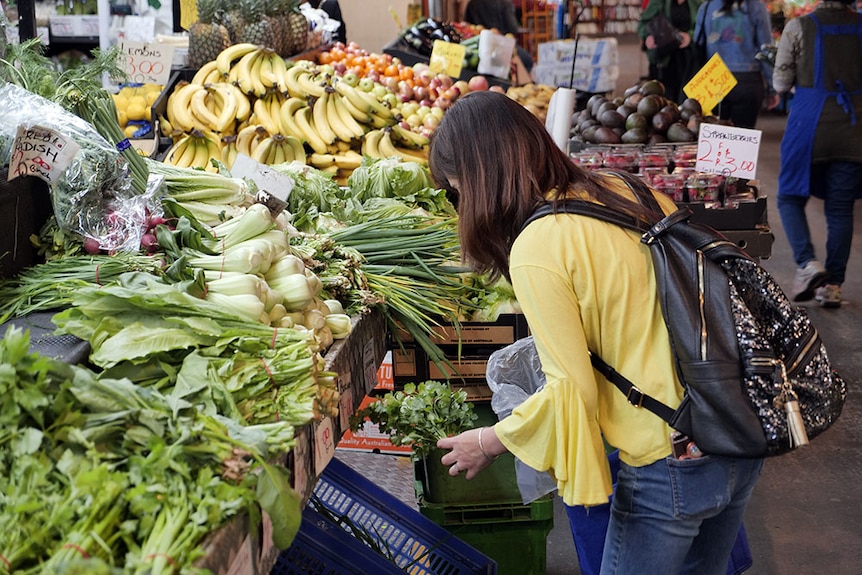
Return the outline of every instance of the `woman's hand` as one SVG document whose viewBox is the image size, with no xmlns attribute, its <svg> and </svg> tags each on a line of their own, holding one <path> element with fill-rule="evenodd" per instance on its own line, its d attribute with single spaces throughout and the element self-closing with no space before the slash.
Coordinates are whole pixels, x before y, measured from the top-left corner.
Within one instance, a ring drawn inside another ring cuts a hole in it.
<svg viewBox="0 0 862 575">
<path fill-rule="evenodd" d="M 680 45 L 680 49 L 686 48 L 691 42 L 691 36 L 687 32 L 679 31 Z"/>
<path fill-rule="evenodd" d="M 487 427 L 468 430 L 458 435 L 438 440 L 437 448 L 451 450 L 441 458 L 441 463 L 449 468 L 450 476 L 455 476 L 465 471 L 467 479 L 472 479 L 483 469 L 490 465 L 497 456 L 503 453 L 507 450 L 496 436 L 492 427 Z"/>
<path fill-rule="evenodd" d="M 655 49 L 656 45 L 654 36 L 650 35 L 649 35 L 644 39 L 644 44 L 647 49 Z"/>
</svg>

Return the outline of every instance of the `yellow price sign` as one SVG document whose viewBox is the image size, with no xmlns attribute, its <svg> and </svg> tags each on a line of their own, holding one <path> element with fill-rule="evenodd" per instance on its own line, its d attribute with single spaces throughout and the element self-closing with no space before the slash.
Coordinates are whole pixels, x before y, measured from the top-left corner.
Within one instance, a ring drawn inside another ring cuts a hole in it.
<svg viewBox="0 0 862 575">
<path fill-rule="evenodd" d="M 736 79 L 718 54 L 716 52 L 683 88 L 686 95 L 697 100 L 701 105 L 704 115 L 711 115 L 713 108 L 738 84 Z"/>
<path fill-rule="evenodd" d="M 440 40 L 435 40 L 433 45 L 432 52 L 429 62 L 429 67 L 432 72 L 437 73 L 444 73 L 450 77 L 457 78 L 460 76 L 466 51 L 466 47 L 460 44 L 447 42 Z"/>
<path fill-rule="evenodd" d="M 192 24 L 198 20 L 197 4 L 195 0 L 180 0 L 180 25 L 183 29 L 188 30 Z"/>
</svg>

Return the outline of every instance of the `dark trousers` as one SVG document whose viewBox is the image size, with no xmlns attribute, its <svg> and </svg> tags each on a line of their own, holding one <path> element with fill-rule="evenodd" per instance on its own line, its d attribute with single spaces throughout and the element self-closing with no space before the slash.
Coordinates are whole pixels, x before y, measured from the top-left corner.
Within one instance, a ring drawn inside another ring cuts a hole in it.
<svg viewBox="0 0 862 575">
<path fill-rule="evenodd" d="M 761 72 L 733 72 L 738 82 L 732 90 L 720 103 L 718 107 L 718 114 L 721 119 L 730 120 L 734 126 L 745 128 L 754 128 L 764 97 L 764 80 Z"/>
</svg>

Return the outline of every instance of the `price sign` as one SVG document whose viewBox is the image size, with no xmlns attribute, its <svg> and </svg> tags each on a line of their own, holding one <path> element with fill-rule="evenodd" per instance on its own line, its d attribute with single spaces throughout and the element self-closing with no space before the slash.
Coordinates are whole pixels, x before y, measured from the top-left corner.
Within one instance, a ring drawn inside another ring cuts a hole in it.
<svg viewBox="0 0 862 575">
<path fill-rule="evenodd" d="M 323 471 L 330 460 L 334 457 L 336 444 L 335 433 L 333 426 L 333 421 L 331 417 L 326 417 L 316 424 L 314 435 L 314 467 L 316 475 L 320 475 Z"/>
<path fill-rule="evenodd" d="M 697 158 L 695 167 L 697 171 L 715 173 L 745 179 L 755 179 L 759 149 L 762 134 L 760 130 L 747 129 L 722 125 L 702 123 L 699 132 Z"/>
<path fill-rule="evenodd" d="M 457 78 L 460 76 L 466 51 L 466 47 L 460 44 L 447 42 L 440 40 L 435 40 L 433 45 L 432 52 L 429 62 L 429 67 L 432 72 L 437 73 L 444 73 L 450 77 Z"/>
<path fill-rule="evenodd" d="M 20 176 L 37 176 L 51 186 L 57 179 L 69 166 L 80 149 L 79 145 L 65 136 L 49 128 L 35 126 L 28 128 L 18 126 L 11 153 L 7 181 Z"/>
<path fill-rule="evenodd" d="M 274 217 L 278 216 L 287 206 L 287 200 L 294 184 L 291 178 L 276 171 L 244 154 L 238 154 L 231 169 L 232 176 L 250 178 L 257 185 L 256 201 L 267 205 Z"/>
<path fill-rule="evenodd" d="M 196 0 L 179 0 L 180 16 L 180 25 L 183 29 L 188 30 L 192 24 L 198 20 L 198 13 Z"/>
<path fill-rule="evenodd" d="M 124 41 L 119 44 L 123 59 L 123 69 L 128 75 L 131 82 L 142 84 L 146 83 L 166 85 L 170 78 L 174 46 L 161 43 L 144 43 Z"/>
<path fill-rule="evenodd" d="M 697 100 L 701 105 L 704 115 L 710 115 L 713 109 L 733 88 L 737 83 L 736 79 L 718 54 L 716 53 L 706 63 L 683 88 L 686 95 Z"/>
</svg>

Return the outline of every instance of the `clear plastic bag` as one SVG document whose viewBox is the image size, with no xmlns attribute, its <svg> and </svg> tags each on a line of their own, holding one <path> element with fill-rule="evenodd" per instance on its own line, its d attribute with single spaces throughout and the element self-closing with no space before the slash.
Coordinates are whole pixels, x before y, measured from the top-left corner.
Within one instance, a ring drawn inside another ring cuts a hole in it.
<svg viewBox="0 0 862 575">
<path fill-rule="evenodd" d="M 509 416 L 513 410 L 531 395 L 539 391 L 545 385 L 545 378 L 532 335 L 494 352 L 489 357 L 486 370 L 486 380 L 492 392 L 491 407 L 500 419 Z M 556 483 L 548 473 L 534 470 L 515 457 L 516 476 L 523 502 L 527 504 L 543 496 L 556 490 Z"/>
<path fill-rule="evenodd" d="M 103 251 L 139 250 L 147 208 L 158 187 L 156 182 L 151 183 L 147 194 L 140 196 L 132 189 L 128 163 L 115 146 L 106 140 L 91 124 L 55 103 L 13 84 L 0 85 L 0 142 L 5 142 L 0 148 L 0 164 L 8 165 L 15 151 L 10 147 L 20 126 L 28 130 L 34 128 L 49 130 L 76 144 L 79 148 L 63 171 L 49 182 L 54 213 L 58 224 L 64 230 L 97 240 Z"/>
</svg>

